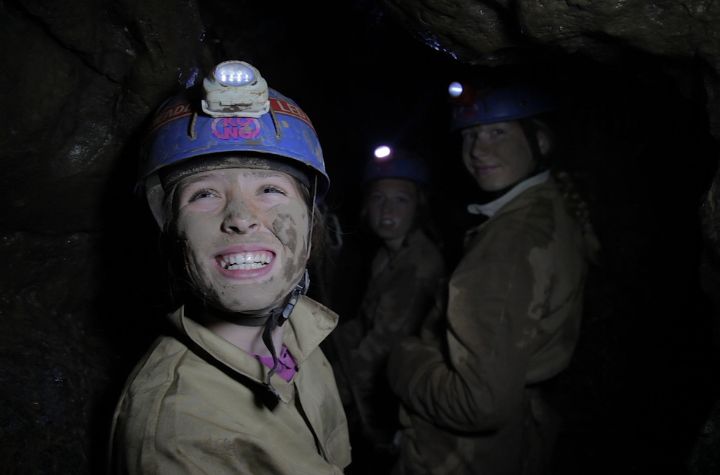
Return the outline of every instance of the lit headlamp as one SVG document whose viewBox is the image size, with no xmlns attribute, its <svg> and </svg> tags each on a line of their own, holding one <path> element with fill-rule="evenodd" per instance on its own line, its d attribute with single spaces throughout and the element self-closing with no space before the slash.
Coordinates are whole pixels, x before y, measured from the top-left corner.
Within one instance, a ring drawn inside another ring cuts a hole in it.
<svg viewBox="0 0 720 475">
<path fill-rule="evenodd" d="M 454 81 L 449 84 L 447 89 L 451 104 L 456 107 L 471 107 L 477 98 L 478 94 L 477 88 L 473 85 L 457 81 Z"/>
<path fill-rule="evenodd" d="M 380 146 L 376 147 L 373 154 L 377 162 L 387 161 L 391 158 L 392 150 L 389 146 L 385 145 Z"/>
<path fill-rule="evenodd" d="M 456 82 L 451 82 L 448 87 L 448 91 L 449 95 L 453 98 L 457 98 L 462 94 L 464 89 L 462 84 L 460 82 L 454 81 Z"/>
<path fill-rule="evenodd" d="M 213 117 L 259 117 L 268 112 L 269 108 L 268 91 L 267 83 L 256 68 L 244 61 L 226 61 L 217 65 L 210 76 L 206 77 L 203 82 L 205 97 L 202 101 L 202 108 L 204 112 Z"/>
</svg>

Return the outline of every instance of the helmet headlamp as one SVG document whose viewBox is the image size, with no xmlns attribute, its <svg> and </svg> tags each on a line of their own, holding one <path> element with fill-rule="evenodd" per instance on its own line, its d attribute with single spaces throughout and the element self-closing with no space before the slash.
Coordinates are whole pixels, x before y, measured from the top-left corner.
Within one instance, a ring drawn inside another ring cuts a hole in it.
<svg viewBox="0 0 720 475">
<path fill-rule="evenodd" d="M 213 76 L 217 82 L 224 86 L 242 86 L 253 83 L 255 80 L 255 73 L 252 67 L 242 62 L 230 61 L 218 65 L 213 72 Z"/>
<path fill-rule="evenodd" d="M 448 92 L 451 97 L 456 98 L 460 96 L 463 92 L 463 86 L 460 82 L 454 81 L 456 82 L 451 82 L 448 87 Z"/>
<path fill-rule="evenodd" d="M 518 120 L 535 116 L 542 113 L 552 111 L 558 107 L 558 100 L 552 92 L 539 84 L 535 84 L 531 82 L 517 81 L 500 86 L 478 83 L 463 83 L 461 92 L 456 96 L 452 94 L 452 84 L 449 89 L 452 107 L 452 118 L 451 129 L 457 130 L 476 125 Z"/>
<path fill-rule="evenodd" d="M 384 179 L 401 179 L 408 180 L 421 185 L 429 183 L 429 172 L 423 159 L 409 149 L 401 148 L 394 148 L 389 145 L 382 145 L 375 148 L 373 152 L 373 157 L 366 162 L 363 178 L 363 183 L 367 184 L 375 180 Z"/>
<path fill-rule="evenodd" d="M 204 112 L 213 117 L 259 117 L 269 111 L 268 88 L 267 83 L 256 68 L 244 61 L 226 61 L 217 65 L 210 76 L 203 80 L 204 98 L 201 104 Z"/>
<path fill-rule="evenodd" d="M 375 148 L 373 155 L 377 161 L 382 161 L 389 160 L 393 149 L 386 145 L 382 145 Z"/>
<path fill-rule="evenodd" d="M 194 89 L 168 98 L 155 113 L 148 135 L 143 143 L 140 182 L 145 191 L 153 215 L 161 226 L 166 223 L 165 186 L 184 172 L 217 166 L 216 160 L 234 166 L 250 166 L 250 159 L 283 171 L 317 188 L 316 197 L 322 197 L 327 191 L 330 183 L 326 170 L 319 140 L 310 120 L 296 102 L 268 86 L 258 70 L 246 62 L 234 60 L 218 64 L 203 82 L 202 101 L 197 100 Z"/>
<path fill-rule="evenodd" d="M 473 85 L 457 81 L 453 81 L 448 86 L 448 94 L 450 98 L 450 102 L 455 105 L 468 106 L 474 102 L 478 91 Z"/>
</svg>

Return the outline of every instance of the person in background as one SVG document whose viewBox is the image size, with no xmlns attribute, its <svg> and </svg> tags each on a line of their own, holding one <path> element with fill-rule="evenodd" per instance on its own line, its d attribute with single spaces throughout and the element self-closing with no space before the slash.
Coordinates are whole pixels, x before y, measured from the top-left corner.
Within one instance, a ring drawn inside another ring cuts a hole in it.
<svg viewBox="0 0 720 475">
<path fill-rule="evenodd" d="M 553 379 L 568 366 L 577 342 L 582 315 L 584 285 L 589 261 L 597 247 L 582 201 L 565 196 L 553 170 L 554 132 L 543 118 L 556 106 L 550 94 L 530 84 L 509 83 L 495 87 L 465 87 L 453 106 L 453 129 L 461 133 L 463 165 L 476 182 L 484 202 L 468 206 L 469 212 L 484 215 L 485 221 L 466 232 L 463 256 L 449 278 L 447 309 L 428 318 L 419 337 L 408 337 L 396 345 L 389 358 L 387 376 L 392 389 L 401 401 L 401 451 L 393 474 L 514 475 L 543 473 L 547 469 L 558 427 L 558 416 L 547 400 L 547 390 Z"/>
<path fill-rule="evenodd" d="M 166 334 L 160 336 L 129 377 L 117 405 L 111 433 L 109 463 L 110 473 L 145 474 L 195 474 L 298 475 L 341 474 L 350 461 L 348 428 L 332 369 L 318 345 L 336 327 L 337 315 L 304 295 L 308 288 L 307 267 L 314 231 L 324 223 L 314 204 L 329 186 L 318 138 L 307 115 L 292 100 L 269 88 L 257 69 L 242 61 L 227 61 L 218 65 L 203 83 L 165 101 L 154 117 L 143 149 L 140 182 L 168 248 L 176 308 L 169 316 Z"/>
<path fill-rule="evenodd" d="M 397 421 L 398 403 L 385 379 L 387 357 L 393 345 L 402 337 L 417 333 L 421 323 L 436 300 L 436 293 L 444 288 L 446 273 L 441 247 L 434 241 L 427 201 L 428 169 L 422 159 L 407 150 L 391 150 L 387 156 L 376 157 L 366 163 L 363 179 L 364 198 L 361 217 L 378 244 L 370 265 L 370 275 L 357 314 L 346 323 L 341 324 L 331 340 L 336 343 L 338 380 L 351 424 L 351 438 L 358 463 L 352 467 L 354 473 L 383 473 L 383 469 L 389 470 L 394 454 L 393 438 L 399 427 Z"/>
</svg>

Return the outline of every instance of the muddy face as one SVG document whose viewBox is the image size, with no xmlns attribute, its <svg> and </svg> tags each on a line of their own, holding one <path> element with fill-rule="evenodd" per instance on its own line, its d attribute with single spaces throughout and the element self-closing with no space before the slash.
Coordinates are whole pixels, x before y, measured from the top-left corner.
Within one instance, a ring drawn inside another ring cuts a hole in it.
<svg viewBox="0 0 720 475">
<path fill-rule="evenodd" d="M 418 204 L 418 192 L 415 184 L 407 180 L 390 178 L 374 181 L 370 186 L 365 199 L 365 208 L 369 225 L 375 234 L 391 249 L 398 249 L 409 232 L 414 222 Z"/>
<path fill-rule="evenodd" d="M 295 179 L 284 172 L 249 168 L 227 168 L 196 173 L 181 180 L 174 191 L 174 231 L 181 246 L 187 275 L 195 292 L 212 306 L 225 311 L 251 313 L 263 313 L 282 304 L 303 274 L 309 255 L 309 224 L 308 209 Z"/>
<path fill-rule="evenodd" d="M 532 151 L 519 122 L 512 121 L 473 126 L 463 130 L 463 161 L 466 168 L 476 181 L 482 190 L 488 192 L 497 191 L 515 184 L 531 175 L 536 166 Z"/>
</svg>

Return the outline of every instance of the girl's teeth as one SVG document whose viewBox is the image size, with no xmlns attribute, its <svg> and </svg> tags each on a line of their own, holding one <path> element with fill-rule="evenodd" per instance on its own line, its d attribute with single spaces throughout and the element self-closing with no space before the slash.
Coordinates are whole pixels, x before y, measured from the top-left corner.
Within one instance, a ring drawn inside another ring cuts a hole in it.
<svg viewBox="0 0 720 475">
<path fill-rule="evenodd" d="M 225 267 L 228 270 L 243 270 L 258 269 L 268 264 L 262 263 L 253 263 L 241 264 L 233 263 L 235 264 L 230 264 Z"/>
<path fill-rule="evenodd" d="M 221 265 L 227 270 L 244 270 L 257 269 L 269 264 L 272 259 L 272 253 L 264 251 L 260 251 L 258 252 L 252 252 L 227 255 L 221 257 Z"/>
</svg>

